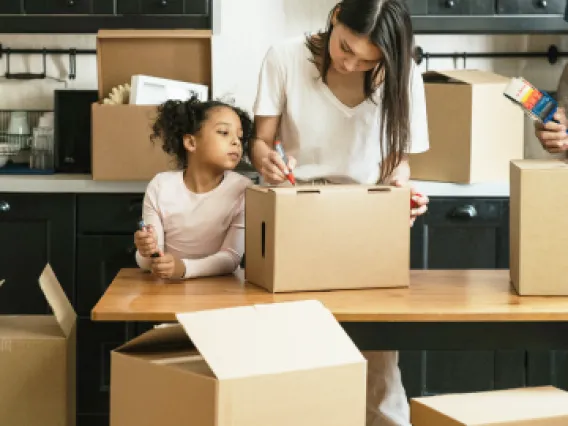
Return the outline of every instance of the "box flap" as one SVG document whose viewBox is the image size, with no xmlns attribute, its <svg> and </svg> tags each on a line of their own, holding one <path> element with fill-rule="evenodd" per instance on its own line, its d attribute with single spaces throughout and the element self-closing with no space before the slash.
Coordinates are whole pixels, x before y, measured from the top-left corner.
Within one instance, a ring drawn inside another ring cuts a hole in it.
<svg viewBox="0 0 568 426">
<path fill-rule="evenodd" d="M 105 99 L 113 88 L 126 83 L 130 84 L 133 75 L 140 74 L 211 86 L 212 77 L 211 68 L 211 38 L 212 32 L 208 30 L 100 30 L 97 35 L 97 56 L 99 100 Z"/>
<path fill-rule="evenodd" d="M 568 171 L 568 160 L 559 159 L 539 160 L 529 159 L 524 160 L 512 160 L 511 163 L 515 166 L 522 170 L 553 170 L 551 171 L 563 170 Z"/>
<path fill-rule="evenodd" d="M 422 404 L 448 416 L 466 425 L 478 425 L 520 422 L 528 420 L 551 418 L 565 416 L 568 421 L 568 392 L 549 386 L 544 387 L 537 387 L 494 391 L 462 394 L 453 394 L 413 399 L 417 403 Z"/>
<path fill-rule="evenodd" d="M 494 73 L 472 69 L 470 70 L 467 69 L 463 70 L 450 70 L 428 71 L 423 73 L 423 77 L 424 83 L 457 84 L 479 85 L 484 84 L 508 84 L 510 79 Z"/>
<path fill-rule="evenodd" d="M 177 314 L 177 318 L 218 379 L 230 379 L 302 370 L 364 362 L 365 360 L 355 345 L 328 309 L 318 301 L 300 301 L 242 307 Z"/>
<path fill-rule="evenodd" d="M 76 314 L 73 308 L 49 264 L 47 264 L 42 273 L 39 279 L 39 284 L 41 289 L 45 296 L 48 303 L 53 311 L 57 321 L 66 336 L 70 336 L 76 322 Z"/>
<path fill-rule="evenodd" d="M 165 327 L 157 327 L 145 332 L 113 350 L 116 352 L 152 352 L 177 350 L 191 348 L 193 347 L 184 330 L 179 324 L 175 324 Z"/>
</svg>

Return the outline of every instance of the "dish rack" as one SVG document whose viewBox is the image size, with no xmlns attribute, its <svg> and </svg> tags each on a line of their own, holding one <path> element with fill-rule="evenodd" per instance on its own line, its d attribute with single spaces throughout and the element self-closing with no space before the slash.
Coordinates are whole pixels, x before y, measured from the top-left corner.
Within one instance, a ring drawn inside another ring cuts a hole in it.
<svg viewBox="0 0 568 426">
<path fill-rule="evenodd" d="M 45 113 L 51 111 L 47 110 L 0 110 L 0 156 L 9 157 L 17 155 L 23 150 L 29 149 L 32 135 L 32 129 L 38 126 L 39 118 Z M 17 135 L 9 134 L 8 130 L 10 123 L 10 119 L 13 112 L 22 112 L 26 113 L 28 126 L 30 130 L 30 134 L 22 135 Z"/>
</svg>

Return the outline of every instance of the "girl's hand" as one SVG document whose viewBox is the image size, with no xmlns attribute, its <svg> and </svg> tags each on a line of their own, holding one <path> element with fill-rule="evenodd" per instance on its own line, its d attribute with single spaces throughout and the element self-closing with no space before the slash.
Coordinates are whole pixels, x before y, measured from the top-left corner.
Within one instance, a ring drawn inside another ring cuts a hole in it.
<svg viewBox="0 0 568 426">
<path fill-rule="evenodd" d="M 545 124 L 535 121 L 535 134 L 544 148 L 551 153 L 558 153 L 568 150 L 568 135 L 566 131 L 568 123 L 566 117 L 564 109 L 559 108 L 553 118 L 558 121 L 558 123 L 551 121 Z"/>
<path fill-rule="evenodd" d="M 273 185 L 281 184 L 287 180 L 285 173 L 289 170 L 293 170 L 296 165 L 296 160 L 292 157 L 288 155 L 288 164 L 286 165 L 278 153 L 274 150 L 270 150 L 264 158 L 262 159 L 260 173 L 264 181 Z"/>
<path fill-rule="evenodd" d="M 160 256 L 152 259 L 152 263 L 151 270 L 153 274 L 160 278 L 166 279 L 175 278 L 182 278 L 185 274 L 185 264 L 179 259 L 168 253 L 159 252 Z"/>
<path fill-rule="evenodd" d="M 412 227 L 417 217 L 425 214 L 428 208 L 429 198 L 426 196 L 418 192 L 411 186 L 409 186 L 411 193 L 411 197 L 410 204 L 411 202 L 410 217 L 410 226 Z M 397 187 L 404 187 L 409 185 L 403 184 L 401 181 L 395 180 L 392 184 Z"/>
<path fill-rule="evenodd" d="M 134 237 L 134 241 L 137 249 L 141 256 L 148 258 L 154 253 L 158 251 L 156 239 L 152 229 L 151 225 L 147 225 L 144 230 L 139 230 L 135 232 Z"/>
</svg>

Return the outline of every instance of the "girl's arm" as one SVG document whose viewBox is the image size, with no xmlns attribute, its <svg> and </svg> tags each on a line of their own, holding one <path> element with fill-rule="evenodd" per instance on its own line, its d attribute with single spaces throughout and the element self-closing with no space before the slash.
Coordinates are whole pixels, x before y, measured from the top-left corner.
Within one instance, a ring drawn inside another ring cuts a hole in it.
<svg viewBox="0 0 568 426">
<path fill-rule="evenodd" d="M 245 235 L 244 226 L 244 195 L 238 210 L 231 223 L 221 248 L 217 253 L 200 259 L 181 259 L 185 266 L 185 273 L 184 278 L 192 278 L 210 276 L 223 275 L 233 273 L 238 267 L 244 252 L 244 239 Z"/>
</svg>

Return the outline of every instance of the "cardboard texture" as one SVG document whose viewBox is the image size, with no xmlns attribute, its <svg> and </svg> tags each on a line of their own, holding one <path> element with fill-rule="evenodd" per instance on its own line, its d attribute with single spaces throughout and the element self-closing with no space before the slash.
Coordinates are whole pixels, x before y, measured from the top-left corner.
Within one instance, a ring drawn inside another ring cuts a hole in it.
<svg viewBox="0 0 568 426">
<path fill-rule="evenodd" d="M 75 385 L 76 375 L 76 314 L 51 268 L 48 264 L 39 278 L 39 285 L 53 311 L 53 315 L 16 316 L 10 315 L 0 315 L 0 402 L 0 425 L 51 426 L 74 426 L 76 422 L 76 389 Z"/>
<path fill-rule="evenodd" d="M 568 424 L 568 392 L 551 387 L 526 388 L 462 394 L 451 394 L 431 397 L 417 398 L 411 400 L 411 422 L 413 426 L 564 426 Z"/>
<path fill-rule="evenodd" d="M 563 213 L 568 207 L 568 200 L 565 195 L 568 184 L 568 163 L 564 160 L 519 160 L 510 163 L 510 268 L 511 280 L 519 295 L 568 295 L 568 276 L 566 272 L 566 260 L 565 251 L 568 244 L 568 216 Z"/>
<path fill-rule="evenodd" d="M 113 88 L 126 83 L 130 84 L 132 75 L 139 74 L 209 85 L 211 94 L 211 30 L 100 30 L 97 36 L 98 89 L 101 102 L 110 93 Z M 92 105 L 92 172 L 94 180 L 139 181 L 148 181 L 158 173 L 175 167 L 175 163 L 162 149 L 158 140 L 154 145 L 150 140 L 151 126 L 156 116 L 156 106 L 120 105 L 108 105 L 97 103 Z"/>
<path fill-rule="evenodd" d="M 184 424 L 195 426 L 310 426 L 317 425 L 340 426 L 365 426 L 366 360 L 330 312 L 318 301 L 301 301 L 177 314 L 179 326 L 153 329 L 113 351 L 111 355 L 111 426 L 148 426 L 152 425 L 173 426 Z M 198 351 L 192 350 L 193 343 Z"/>
<path fill-rule="evenodd" d="M 425 72 L 423 75 L 427 108 L 430 148 L 427 152 L 409 155 L 409 160 L 412 179 L 461 183 L 471 183 L 507 181 L 509 177 L 508 165 L 511 160 L 522 159 L 524 152 L 524 127 L 525 119 L 523 111 L 503 96 L 503 91 L 511 79 L 493 73 L 475 70 L 455 70 L 451 71 Z"/>
<path fill-rule="evenodd" d="M 410 256 L 409 239 L 410 189 L 378 186 L 344 185 L 312 185 L 293 187 L 266 187 L 254 186 L 247 189 L 245 208 L 245 247 L 246 259 L 245 272 L 246 280 L 273 292 L 282 292 L 360 288 L 405 287 L 409 285 Z"/>
</svg>

